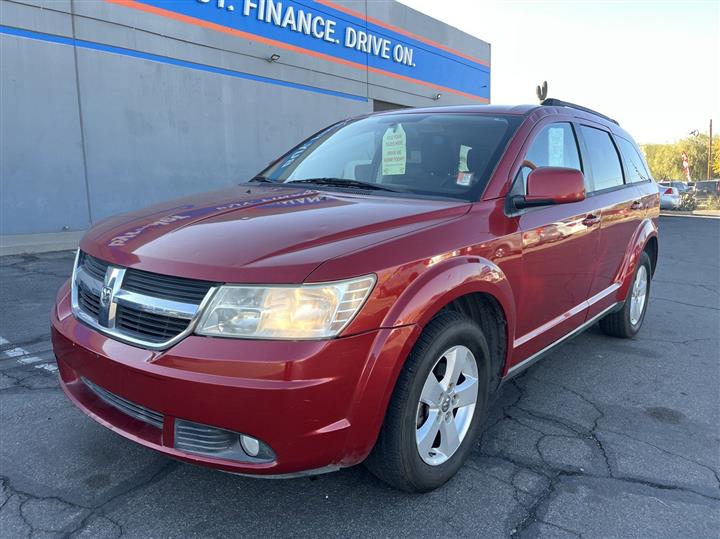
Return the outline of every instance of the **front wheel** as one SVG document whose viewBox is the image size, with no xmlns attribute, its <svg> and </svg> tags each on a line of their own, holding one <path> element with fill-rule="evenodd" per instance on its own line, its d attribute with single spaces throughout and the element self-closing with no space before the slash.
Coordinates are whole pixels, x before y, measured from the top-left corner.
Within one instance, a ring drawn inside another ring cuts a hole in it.
<svg viewBox="0 0 720 539">
<path fill-rule="evenodd" d="M 483 418 L 488 404 L 490 371 L 490 359 L 487 343 L 481 329 L 470 319 L 455 312 L 443 312 L 434 318 L 426 327 L 408 358 L 396 385 L 377 443 L 365 464 L 372 473 L 390 485 L 408 492 L 425 492 L 438 487 L 451 478 L 461 466 L 479 434 Z"/>
<path fill-rule="evenodd" d="M 600 326 L 603 332 L 611 336 L 623 338 L 630 338 L 637 334 L 641 327 L 648 307 L 652 269 L 651 261 L 647 253 L 643 251 L 637 266 L 631 287 L 622 309 L 606 316 L 600 320 Z"/>
</svg>

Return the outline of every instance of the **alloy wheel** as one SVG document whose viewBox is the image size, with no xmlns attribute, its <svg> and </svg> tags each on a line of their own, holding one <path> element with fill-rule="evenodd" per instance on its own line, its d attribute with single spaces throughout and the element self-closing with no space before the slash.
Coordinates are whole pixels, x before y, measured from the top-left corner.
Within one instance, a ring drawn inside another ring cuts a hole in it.
<svg viewBox="0 0 720 539">
<path fill-rule="evenodd" d="M 418 452 L 425 463 L 436 466 L 444 463 L 457 451 L 468 431 L 472 422 L 478 397 L 478 370 L 476 360 L 471 350 L 464 346 L 454 346 L 446 351 L 438 358 L 425 381 L 417 407 L 416 432 L 416 441 Z"/>
<path fill-rule="evenodd" d="M 647 296 L 648 276 L 647 270 L 645 265 L 641 265 L 638 269 L 632 288 L 630 302 L 630 321 L 633 326 L 636 326 L 640 321 L 644 309 Z"/>
</svg>

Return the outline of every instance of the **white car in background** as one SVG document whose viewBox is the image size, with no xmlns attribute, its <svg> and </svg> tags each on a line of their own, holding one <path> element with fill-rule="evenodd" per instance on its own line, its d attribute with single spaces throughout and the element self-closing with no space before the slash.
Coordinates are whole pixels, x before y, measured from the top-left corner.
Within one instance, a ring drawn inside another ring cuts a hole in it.
<svg viewBox="0 0 720 539">
<path fill-rule="evenodd" d="M 670 187 L 662 185 L 658 185 L 658 189 L 660 196 L 660 208 L 663 209 L 674 210 L 679 208 L 681 201 L 681 197 L 678 188 L 674 187 Z"/>
<path fill-rule="evenodd" d="M 686 192 L 690 192 L 694 191 L 694 187 L 683 181 L 672 180 L 674 181 L 666 181 L 658 182 L 658 186 L 659 185 L 666 187 L 673 187 L 677 188 L 680 195 L 684 194 Z"/>
</svg>

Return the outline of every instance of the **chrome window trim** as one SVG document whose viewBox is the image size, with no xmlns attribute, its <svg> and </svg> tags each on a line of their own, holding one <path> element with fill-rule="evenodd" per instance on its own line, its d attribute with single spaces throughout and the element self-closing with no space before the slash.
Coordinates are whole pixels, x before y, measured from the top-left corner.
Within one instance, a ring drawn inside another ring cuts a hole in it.
<svg viewBox="0 0 720 539">
<path fill-rule="evenodd" d="M 73 269 L 71 285 L 71 300 L 72 312 L 78 320 L 105 335 L 122 342 L 145 349 L 160 351 L 169 348 L 193 333 L 203 311 L 219 287 L 211 287 L 199 305 L 187 304 L 127 291 L 121 289 L 122 282 L 126 269 L 109 264 L 105 277 L 105 281 L 101 282 L 90 275 L 78 266 L 80 258 L 80 250 L 78 250 Z M 143 311 L 189 321 L 187 328 L 171 339 L 161 342 L 152 342 L 130 336 L 115 327 L 115 315 L 118 304 L 125 304 Z M 103 288 L 107 287 L 111 290 L 110 303 L 107 307 L 107 327 L 86 313 L 80 307 L 77 287 L 78 280 L 102 298 Z"/>
</svg>

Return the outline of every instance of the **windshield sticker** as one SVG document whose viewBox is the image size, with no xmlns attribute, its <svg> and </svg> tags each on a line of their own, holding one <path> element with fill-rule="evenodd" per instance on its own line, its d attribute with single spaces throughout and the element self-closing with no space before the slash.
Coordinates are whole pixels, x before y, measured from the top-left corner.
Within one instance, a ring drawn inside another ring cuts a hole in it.
<svg viewBox="0 0 720 539">
<path fill-rule="evenodd" d="M 472 148 L 465 145 L 461 145 L 460 148 L 459 159 L 459 163 L 458 170 L 461 172 L 468 172 L 469 168 L 467 162 L 468 153 Z"/>
<path fill-rule="evenodd" d="M 548 166 L 563 166 L 564 162 L 564 127 L 551 127 L 548 132 Z"/>
<path fill-rule="evenodd" d="M 391 175 L 405 175 L 407 154 L 406 145 L 406 134 L 401 124 L 397 124 L 387 129 L 382 140 L 382 173 L 384 176 Z"/>
<path fill-rule="evenodd" d="M 458 172 L 456 181 L 457 185 L 465 186 L 469 186 L 472 182 L 473 176 L 473 172 L 463 172 Z"/>
</svg>

